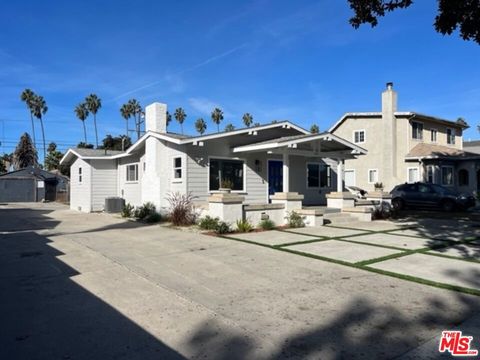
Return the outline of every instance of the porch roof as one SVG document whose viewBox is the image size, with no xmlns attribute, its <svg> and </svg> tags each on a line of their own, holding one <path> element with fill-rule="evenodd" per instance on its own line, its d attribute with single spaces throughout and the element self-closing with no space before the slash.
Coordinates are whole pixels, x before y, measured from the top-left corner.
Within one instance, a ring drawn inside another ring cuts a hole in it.
<svg viewBox="0 0 480 360">
<path fill-rule="evenodd" d="M 437 159 L 460 160 L 480 159 L 480 154 L 464 151 L 463 150 L 446 146 L 430 144 L 420 143 L 410 150 L 410 151 L 405 157 L 406 160 L 416 160 Z"/>
<path fill-rule="evenodd" d="M 278 138 L 237 147 L 233 147 L 233 152 L 256 152 L 263 151 L 276 152 L 274 151 L 284 152 L 285 150 L 292 155 L 299 155 L 316 157 L 318 156 L 336 158 L 350 158 L 359 155 L 366 154 L 367 150 L 328 132 L 317 134 L 307 134 L 283 137 Z"/>
</svg>

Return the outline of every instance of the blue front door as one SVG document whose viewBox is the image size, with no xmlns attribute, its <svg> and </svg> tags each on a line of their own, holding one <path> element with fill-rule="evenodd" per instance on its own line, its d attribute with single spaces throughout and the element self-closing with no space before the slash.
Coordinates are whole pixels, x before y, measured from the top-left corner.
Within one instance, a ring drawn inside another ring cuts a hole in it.
<svg viewBox="0 0 480 360">
<path fill-rule="evenodd" d="M 269 191 L 269 195 L 273 195 L 274 193 L 283 191 L 283 162 L 275 160 L 268 160 L 268 177 Z"/>
</svg>

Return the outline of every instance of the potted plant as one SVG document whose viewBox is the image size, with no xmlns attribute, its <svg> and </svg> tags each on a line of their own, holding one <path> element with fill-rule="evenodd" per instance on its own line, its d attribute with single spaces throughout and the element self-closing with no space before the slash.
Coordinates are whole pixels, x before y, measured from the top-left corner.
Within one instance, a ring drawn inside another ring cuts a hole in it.
<svg viewBox="0 0 480 360">
<path fill-rule="evenodd" d="M 374 185 L 375 192 L 376 191 L 382 192 L 384 188 L 383 183 L 379 182 L 376 182 Z"/>
<path fill-rule="evenodd" d="M 233 187 L 233 182 L 229 179 L 223 179 L 221 182 L 220 186 L 219 191 L 223 193 L 230 193 Z"/>
</svg>

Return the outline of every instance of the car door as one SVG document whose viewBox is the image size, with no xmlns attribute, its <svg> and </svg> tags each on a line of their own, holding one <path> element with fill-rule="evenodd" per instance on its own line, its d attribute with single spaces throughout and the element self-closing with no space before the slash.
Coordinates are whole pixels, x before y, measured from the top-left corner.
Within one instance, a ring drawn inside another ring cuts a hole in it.
<svg viewBox="0 0 480 360">
<path fill-rule="evenodd" d="M 419 184 L 417 185 L 418 189 L 418 194 L 417 205 L 420 206 L 427 207 L 431 207 L 435 206 L 438 201 L 438 198 L 437 200 L 438 195 L 432 186 L 428 184 Z"/>
<path fill-rule="evenodd" d="M 409 206 L 413 206 L 417 205 L 418 201 L 418 186 L 415 184 L 409 184 L 411 185 L 407 185 L 401 190 L 403 191 L 403 195 L 402 197 L 405 202 L 405 204 Z"/>
</svg>

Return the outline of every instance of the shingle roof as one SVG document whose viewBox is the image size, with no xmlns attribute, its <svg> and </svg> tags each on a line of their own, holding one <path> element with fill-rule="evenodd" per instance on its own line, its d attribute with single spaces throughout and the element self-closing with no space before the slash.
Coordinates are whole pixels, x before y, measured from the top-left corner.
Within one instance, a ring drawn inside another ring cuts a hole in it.
<svg viewBox="0 0 480 360">
<path fill-rule="evenodd" d="M 471 147 L 480 146 L 480 140 L 474 140 L 472 141 L 464 141 L 463 144 L 464 147 Z"/>
<path fill-rule="evenodd" d="M 110 156 L 120 154 L 124 152 L 120 151 L 113 150 L 97 149 L 77 148 L 73 149 L 77 154 L 81 156 L 102 157 Z"/>
<path fill-rule="evenodd" d="M 327 133 L 323 132 L 322 133 L 306 134 L 297 135 L 280 137 L 260 142 L 257 142 L 249 145 L 258 145 L 274 143 L 279 143 L 294 140 L 306 138 L 313 136 L 322 135 Z"/>
<path fill-rule="evenodd" d="M 428 157 L 435 158 L 446 158 L 459 159 L 471 157 L 477 157 L 480 155 L 474 153 L 468 152 L 455 148 L 439 145 L 420 143 L 410 150 L 410 151 L 406 156 L 406 158 L 424 158 Z"/>
</svg>

